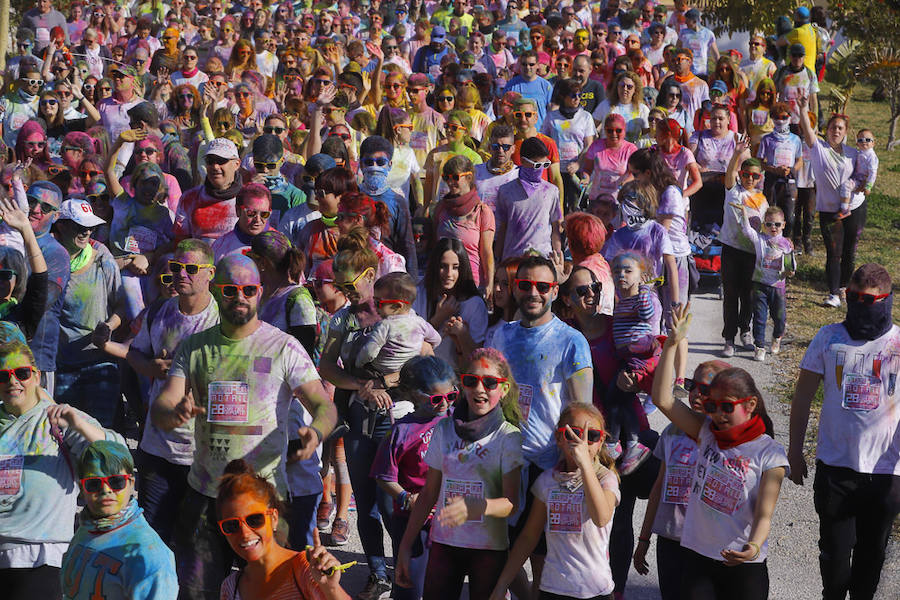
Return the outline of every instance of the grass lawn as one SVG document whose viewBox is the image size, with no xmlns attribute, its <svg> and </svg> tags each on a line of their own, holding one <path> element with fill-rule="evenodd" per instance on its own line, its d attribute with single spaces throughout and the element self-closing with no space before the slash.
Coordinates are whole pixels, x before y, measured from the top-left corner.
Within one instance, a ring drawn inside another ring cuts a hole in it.
<svg viewBox="0 0 900 600">
<path fill-rule="evenodd" d="M 856 132 L 863 127 L 872 129 L 876 137 L 876 149 L 880 162 L 878 177 L 873 193 L 869 196 L 868 219 L 857 253 L 857 265 L 869 262 L 878 262 L 888 269 L 894 280 L 894 289 L 900 289 L 900 151 L 887 152 L 885 148 L 887 140 L 889 109 L 885 103 L 871 101 L 872 87 L 860 85 L 856 88 L 847 111 L 851 119 L 848 143 L 855 146 Z M 816 219 L 812 236 L 814 251 L 813 256 L 803 255 L 798 257 L 798 272 L 787 286 L 787 330 L 782 355 L 775 360 L 769 359 L 776 375 L 775 380 L 781 382 L 772 393 L 786 402 L 790 402 L 801 359 L 809 343 L 820 327 L 843 320 L 845 310 L 823 306 L 822 301 L 827 292 L 824 273 L 825 253 Z M 807 443 L 808 455 L 813 456 L 816 425 L 815 418 L 811 420 Z M 900 322 L 900 303 L 894 303 L 895 321 Z M 816 405 L 821 402 L 822 392 L 820 387 Z M 822 86 L 827 91 L 828 83 Z"/>
</svg>

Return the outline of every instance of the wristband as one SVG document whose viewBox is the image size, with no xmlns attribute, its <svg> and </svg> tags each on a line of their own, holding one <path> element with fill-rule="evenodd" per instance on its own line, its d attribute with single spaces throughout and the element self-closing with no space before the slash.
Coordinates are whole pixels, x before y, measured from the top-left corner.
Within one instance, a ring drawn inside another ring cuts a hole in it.
<svg viewBox="0 0 900 600">
<path fill-rule="evenodd" d="M 748 540 L 747 545 L 748 545 L 755 549 L 755 554 L 751 557 L 748 560 L 752 561 L 757 559 L 759 557 L 761 549 L 760 550 L 760 545 L 754 542 Z"/>
<path fill-rule="evenodd" d="M 650 539 L 649 537 L 638 537 L 638 541 L 641 542 L 647 543 L 649 544 L 651 540 Z"/>
<path fill-rule="evenodd" d="M 313 430 L 316 434 L 318 438 L 318 443 L 321 444 L 323 440 L 323 435 L 321 431 L 317 428 L 310 424 L 309 428 Z"/>
</svg>

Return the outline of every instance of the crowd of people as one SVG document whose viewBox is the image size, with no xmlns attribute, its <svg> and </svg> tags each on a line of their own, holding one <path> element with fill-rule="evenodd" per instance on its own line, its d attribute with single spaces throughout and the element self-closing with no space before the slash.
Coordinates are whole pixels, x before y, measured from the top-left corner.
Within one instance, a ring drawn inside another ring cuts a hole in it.
<svg viewBox="0 0 900 600">
<path fill-rule="evenodd" d="M 900 414 L 895 384 L 900 362 L 900 329 L 892 324 L 892 276 L 879 264 L 854 265 L 878 168 L 874 135 L 845 117 L 825 114 L 817 95 L 832 41 L 825 9 L 801 7 L 774 23 L 775 35 L 751 32 L 747 48 L 724 50 L 689 2 L 559 0 L 345 0 L 315 4 L 262 0 L 72 1 L 63 16 L 51 0 L 42 0 L 21 16 L 4 76 L 0 122 L 0 584 L 9 599 L 349 599 L 340 578 L 348 568 L 326 549 L 360 541 L 369 576 L 357 599 L 458 599 L 467 580 L 470 599 L 622 599 L 630 566 L 645 575 L 655 533 L 659 593 L 663 599 L 768 598 L 768 541 L 784 477 L 800 485 L 808 474 L 804 443 L 813 399 L 823 386 L 814 483 L 824 599 L 874 598 L 893 521 L 900 511 Z M 816 212 L 826 257 L 827 307 L 846 307 L 846 319 L 823 327 L 805 351 L 791 411 L 789 449 L 777 442 L 761 390 L 747 371 L 722 360 L 704 362 L 688 375 L 690 295 L 698 289 L 698 261 L 718 278 L 722 296 L 722 359 L 747 351 L 758 362 L 780 353 L 786 328 L 786 284 L 801 260 L 817 252 L 812 232 Z M 635 538 L 632 517 L 638 497 L 649 498 L 642 528 Z M 646 415 L 658 408 L 672 423 L 660 433 L 651 430 Z"/>
</svg>

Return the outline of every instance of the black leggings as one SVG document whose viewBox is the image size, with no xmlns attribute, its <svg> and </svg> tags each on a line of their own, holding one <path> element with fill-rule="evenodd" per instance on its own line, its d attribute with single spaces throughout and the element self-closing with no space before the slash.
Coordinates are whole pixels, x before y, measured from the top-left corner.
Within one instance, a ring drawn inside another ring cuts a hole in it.
<svg viewBox="0 0 900 600">
<path fill-rule="evenodd" d="M 745 563 L 734 566 L 726 566 L 724 562 L 711 559 L 685 548 L 683 554 L 682 600 L 768 600 L 769 576 L 766 562 L 758 563 Z"/>
<path fill-rule="evenodd" d="M 60 571 L 58 567 L 44 565 L 36 568 L 16 568 L 0 569 L 0 582 L 3 582 L 4 598 L 8 600 L 35 600 L 39 599 L 56 600 L 62 598 Z"/>
<path fill-rule="evenodd" d="M 764 185 L 764 192 L 770 206 L 776 206 L 782 210 L 785 220 L 785 226 L 783 232 L 784 237 L 791 239 L 795 220 L 795 208 L 796 198 L 787 178 L 766 173 Z"/>
<path fill-rule="evenodd" d="M 550 593 L 542 590 L 540 594 L 539 600 L 579 600 L 574 597 Z M 599 595 L 583 600 L 614 600 L 614 594 L 609 594 L 607 595 Z"/>
<path fill-rule="evenodd" d="M 738 330 L 742 333 L 750 331 L 751 321 L 753 312 L 752 297 L 753 284 L 752 279 L 755 268 L 755 253 L 747 252 L 724 244 L 721 263 L 721 276 L 723 292 L 723 325 L 722 336 L 726 342 L 733 342 Z"/>
<path fill-rule="evenodd" d="M 866 223 L 867 211 L 867 202 L 851 211 L 850 215 L 842 219 L 837 218 L 839 213 L 829 212 L 819 212 L 820 227 L 826 252 L 826 280 L 831 294 L 838 294 L 841 288 L 847 287 L 855 266 L 855 258 L 858 242 Z"/>
<path fill-rule="evenodd" d="M 810 242 L 810 238 L 814 217 L 816 212 L 815 205 L 816 199 L 815 188 L 798 188 L 797 193 L 797 199 L 794 208 L 794 228 L 792 232 L 792 237 L 796 246 L 798 242 L 802 242 L 806 247 Z"/>
<path fill-rule="evenodd" d="M 504 568 L 508 555 L 508 550 L 492 550 L 455 547 L 439 543 L 432 543 L 429 556 L 423 592 L 423 600 L 459 600 L 465 578 L 468 574 L 470 598 L 488 598 Z"/>
<path fill-rule="evenodd" d="M 657 559 L 657 569 L 660 593 L 662 600 L 680 600 L 680 595 L 684 556 L 683 554 L 688 551 L 681 546 L 679 541 L 670 539 L 657 534 L 656 539 L 657 547 L 656 551 Z"/>
</svg>

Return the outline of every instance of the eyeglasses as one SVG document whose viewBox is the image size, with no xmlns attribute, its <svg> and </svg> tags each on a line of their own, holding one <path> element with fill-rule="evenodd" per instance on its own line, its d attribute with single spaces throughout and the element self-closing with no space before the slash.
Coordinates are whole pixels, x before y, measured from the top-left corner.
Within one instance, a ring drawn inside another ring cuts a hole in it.
<svg viewBox="0 0 900 600">
<path fill-rule="evenodd" d="M 690 392 L 696 389 L 700 395 L 704 396 L 708 396 L 710 392 L 711 386 L 710 384 L 699 382 L 694 379 L 686 378 L 683 385 L 686 390 Z"/>
<path fill-rule="evenodd" d="M 102 477 L 90 477 L 81 479 L 81 485 L 83 490 L 87 493 L 102 493 L 104 484 L 115 493 L 125 489 L 129 480 L 133 479 L 133 476 L 129 474 L 118 474 Z"/>
<path fill-rule="evenodd" d="M 446 182 L 452 181 L 456 182 L 460 181 L 463 177 L 473 175 L 473 172 L 463 172 L 461 173 L 446 173 L 442 174 L 442 179 Z"/>
<path fill-rule="evenodd" d="M 410 303 L 409 301 L 401 299 L 378 299 L 377 302 L 378 306 L 380 307 L 386 304 L 404 304 L 409 305 Z"/>
<path fill-rule="evenodd" d="M 271 215 L 271 211 L 262 211 L 243 208 L 242 207 L 242 211 L 248 219 L 252 220 L 258 217 L 264 220 L 268 219 Z"/>
<path fill-rule="evenodd" d="M 247 91 L 241 91 L 236 93 L 236 96 L 244 98 L 247 98 L 251 96 L 251 93 Z"/>
<path fill-rule="evenodd" d="M 619 128 L 611 127 L 609 128 L 605 128 L 605 132 L 608 133 L 615 133 L 620 134 L 624 132 L 624 128 Z"/>
<path fill-rule="evenodd" d="M 173 275 L 180 274 L 183 269 L 188 275 L 196 275 L 199 271 L 200 268 L 212 267 L 215 265 L 209 264 L 183 263 L 171 260 L 168 262 L 168 266 Z"/>
<path fill-rule="evenodd" d="M 559 284 L 556 282 L 551 282 L 539 281 L 524 279 L 520 279 L 514 279 L 514 284 L 519 291 L 530 292 L 534 288 L 537 290 L 539 294 L 546 294 Z"/>
<path fill-rule="evenodd" d="M 98 170 L 83 170 L 80 172 L 83 177 L 91 178 L 102 175 L 102 171 Z"/>
<path fill-rule="evenodd" d="M 317 83 L 323 86 L 326 86 L 332 84 L 331 80 L 322 78 L 314 78 L 313 77 L 312 82 Z"/>
<path fill-rule="evenodd" d="M 459 392 L 455 389 L 445 394 L 436 394 L 428 396 L 430 402 L 433 407 L 440 406 L 445 400 L 449 406 L 455 403 L 459 396 Z"/>
<path fill-rule="evenodd" d="M 447 96 L 442 96 L 438 97 L 438 101 L 447 102 L 451 102 L 455 100 L 455 97 L 451 95 L 445 95 Z"/>
<path fill-rule="evenodd" d="M 400 129 L 407 129 L 411 130 L 415 127 L 410 123 L 400 123 L 402 124 L 397 124 L 392 127 L 396 131 Z"/>
<path fill-rule="evenodd" d="M 171 286 L 174 282 L 174 275 L 167 273 L 165 274 L 161 274 L 158 276 L 160 284 L 166 286 Z"/>
<path fill-rule="evenodd" d="M 581 298 L 586 297 L 590 292 L 595 296 L 599 295 L 602 289 L 602 285 L 601 282 L 593 282 L 590 284 L 580 285 L 575 287 L 573 290 L 574 294 Z"/>
<path fill-rule="evenodd" d="M 461 374 L 461 379 L 462 385 L 468 388 L 475 388 L 480 381 L 486 391 L 491 391 L 495 389 L 502 383 L 507 382 L 507 379 L 488 375 Z"/>
<path fill-rule="evenodd" d="M 281 135 L 285 131 L 285 127 L 264 126 L 263 131 L 267 134 Z"/>
<path fill-rule="evenodd" d="M 72 229 L 74 232 L 76 237 L 82 237 L 90 234 L 94 231 L 95 227 L 91 226 L 84 226 L 72 221 L 71 224 Z"/>
<path fill-rule="evenodd" d="M 510 150 L 514 146 L 511 144 L 506 144 L 494 143 L 490 146 L 492 150 L 497 151 L 502 149 L 505 152 Z"/>
<path fill-rule="evenodd" d="M 327 284 L 334 284 L 334 279 L 324 278 L 320 279 L 316 278 L 309 279 L 315 288 L 320 288 Z"/>
<path fill-rule="evenodd" d="M 238 517 L 223 519 L 218 522 L 219 529 L 225 535 L 233 535 L 241 532 L 241 525 L 242 523 L 251 529 L 255 530 L 259 529 L 265 525 L 267 515 L 271 514 L 271 509 L 264 512 L 254 513 L 250 514 L 245 517 Z"/>
<path fill-rule="evenodd" d="M 515 118 L 519 119 L 523 118 L 530 119 L 536 114 L 536 112 L 528 111 L 516 111 L 512 114 Z"/>
<path fill-rule="evenodd" d="M 86 196 L 87 200 L 91 203 L 99 202 L 104 201 L 104 202 L 109 200 L 109 194 L 105 193 L 101 194 L 90 194 Z"/>
<path fill-rule="evenodd" d="M 69 171 L 68 167 L 64 165 L 60 165 L 52 164 L 54 165 L 49 165 L 47 171 L 51 176 L 55 176 L 65 172 Z"/>
<path fill-rule="evenodd" d="M 223 297 L 228 298 L 232 298 L 237 297 L 239 291 L 244 298 L 250 298 L 255 297 L 258 293 L 260 285 L 256 284 L 241 285 L 233 284 L 215 284 L 215 286 L 219 288 Z"/>
<path fill-rule="evenodd" d="M 746 178 L 750 179 L 754 181 L 761 179 L 762 175 L 761 173 L 746 171 L 740 171 L 740 176 Z"/>
<path fill-rule="evenodd" d="M 348 133 L 332 133 L 327 137 L 337 137 L 341 139 L 346 142 L 350 140 L 352 136 Z M 379 159 L 381 160 L 385 160 L 386 161 L 388 159 Z M 372 166 L 370 165 L 363 165 L 366 166 Z"/>
<path fill-rule="evenodd" d="M 270 170 L 278 168 L 279 163 L 275 162 L 254 162 L 254 166 L 257 171 Z"/>
<path fill-rule="evenodd" d="M 522 161 L 526 161 L 531 164 L 533 169 L 546 169 L 551 167 L 552 163 L 549 161 L 536 162 L 526 157 L 522 157 Z"/>
<path fill-rule="evenodd" d="M 862 293 L 855 291 L 848 290 L 846 293 L 846 298 L 848 302 L 858 302 L 867 305 L 871 305 L 878 301 L 880 301 L 892 294 L 888 293 L 875 295 Z"/>
<path fill-rule="evenodd" d="M 82 85 L 83 89 L 91 91 L 94 90 L 95 86 L 94 84 L 86 83 Z"/>
<path fill-rule="evenodd" d="M 772 228 L 776 228 L 784 226 L 786 224 L 783 222 L 766 222 L 763 224 L 767 227 Z"/>
<path fill-rule="evenodd" d="M 372 271 L 371 266 L 361 272 L 351 281 L 340 283 L 335 282 L 335 286 L 341 291 L 346 293 L 349 292 L 356 292 L 358 283 L 369 271 Z M 340 213 L 337 217 L 343 218 L 344 213 Z"/>
<path fill-rule="evenodd" d="M 153 147 L 145 147 L 136 149 L 135 154 L 139 155 L 143 154 L 153 156 L 157 151 L 157 149 Z"/>
<path fill-rule="evenodd" d="M 48 99 L 43 99 L 39 102 L 44 105 L 54 105 L 54 106 L 58 104 L 58 100 L 51 98 L 46 98 Z"/>
<path fill-rule="evenodd" d="M 361 161 L 364 166 L 369 167 L 377 165 L 378 166 L 383 166 L 388 165 L 389 159 L 382 157 L 364 157 Z M 348 138 L 349 140 L 349 133 Z"/>
<path fill-rule="evenodd" d="M 703 410 L 708 414 L 713 414 L 720 410 L 725 414 L 729 414 L 733 413 L 737 405 L 745 403 L 753 398 L 752 396 L 747 397 L 735 400 L 721 400 L 705 399 L 703 402 Z"/>
<path fill-rule="evenodd" d="M 198 58 L 198 56 L 190 55 L 184 55 L 184 60 L 189 61 L 197 60 Z"/>
<path fill-rule="evenodd" d="M 46 202 L 40 201 L 35 198 L 27 198 L 28 205 L 30 210 L 34 210 L 38 206 L 40 206 L 42 213 L 46 214 L 52 212 L 57 211 L 58 208 Z"/>
<path fill-rule="evenodd" d="M 856 142 L 860 144 L 865 143 L 869 143 L 874 142 L 874 138 L 867 137 L 863 137 L 861 138 L 857 138 Z"/>
<path fill-rule="evenodd" d="M 601 429 L 588 429 L 587 441 L 590 444 L 598 443 L 604 440 L 606 436 L 605 432 Z M 569 425 L 568 428 L 576 435 L 578 439 L 582 439 L 584 435 L 584 428 Z M 568 436 L 568 431 L 566 427 L 560 427 L 555 431 L 564 437 Z"/>
</svg>

